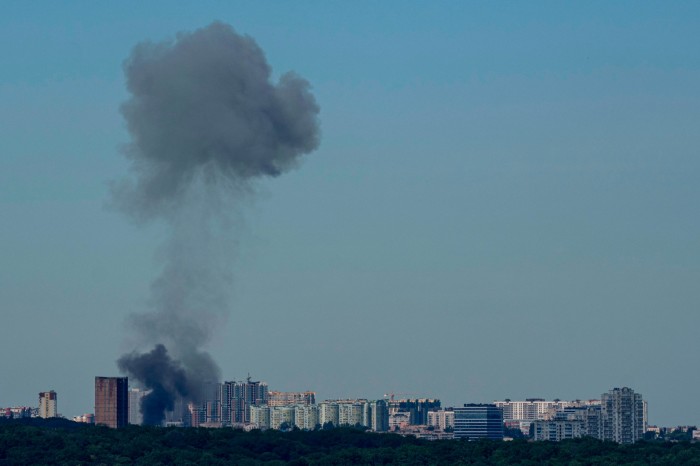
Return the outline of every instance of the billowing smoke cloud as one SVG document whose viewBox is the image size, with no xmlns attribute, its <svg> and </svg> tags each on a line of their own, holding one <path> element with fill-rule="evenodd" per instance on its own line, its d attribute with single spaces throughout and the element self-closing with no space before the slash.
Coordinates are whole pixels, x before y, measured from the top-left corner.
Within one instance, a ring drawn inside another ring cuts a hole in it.
<svg viewBox="0 0 700 466">
<path fill-rule="evenodd" d="M 235 240 L 233 214 L 238 204 L 251 191 L 250 180 L 265 176 L 276 176 L 295 166 L 300 156 L 315 149 L 319 144 L 318 107 L 306 81 L 293 73 L 282 74 L 277 83 L 271 83 L 271 70 L 262 51 L 251 37 L 238 35 L 229 25 L 217 22 L 190 33 L 179 33 L 175 40 L 161 43 L 144 42 L 135 46 L 124 67 L 130 97 L 121 108 L 132 140 L 123 151 L 131 162 L 131 176 L 112 185 L 115 205 L 139 223 L 162 219 L 170 233 L 158 255 L 162 263 L 162 273 L 152 284 L 150 307 L 146 312 L 134 314 L 130 322 L 142 345 L 156 345 L 151 352 L 125 354 L 118 362 L 120 368 L 152 391 L 142 405 L 145 422 L 156 424 L 162 422 L 164 410 L 171 409 L 176 396 L 196 402 L 196 384 L 219 380 L 219 368 L 203 349 L 216 327 L 228 314 L 232 255 Z"/>
</svg>

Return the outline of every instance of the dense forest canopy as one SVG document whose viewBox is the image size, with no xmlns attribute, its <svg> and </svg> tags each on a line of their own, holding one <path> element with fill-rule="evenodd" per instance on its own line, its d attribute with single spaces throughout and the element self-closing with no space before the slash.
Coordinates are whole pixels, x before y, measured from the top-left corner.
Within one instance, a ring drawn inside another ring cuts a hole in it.
<svg viewBox="0 0 700 466">
<path fill-rule="evenodd" d="M 281 465 L 285 464 L 308 465 L 345 465 L 350 464 L 373 465 L 393 464 L 408 465 L 541 465 L 605 465 L 609 464 L 662 465 L 700 465 L 700 443 L 678 442 L 642 442 L 632 445 L 622 445 L 585 438 L 554 443 L 519 440 L 508 442 L 481 441 L 473 442 L 455 440 L 427 441 L 391 434 L 376 434 L 350 428 L 329 429 L 310 432 L 246 431 L 230 429 L 131 427 L 120 429 L 112 429 L 81 424 L 59 419 L 48 420 L 29 419 L 0 422 L 0 465 L 51 464 L 83 465 L 90 464 L 184 465 L 193 464 Z"/>
</svg>

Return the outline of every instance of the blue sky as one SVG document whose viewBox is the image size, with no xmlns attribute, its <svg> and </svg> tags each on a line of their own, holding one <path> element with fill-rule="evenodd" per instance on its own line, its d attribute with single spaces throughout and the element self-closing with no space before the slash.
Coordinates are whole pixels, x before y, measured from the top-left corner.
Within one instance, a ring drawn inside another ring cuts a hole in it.
<svg viewBox="0 0 700 466">
<path fill-rule="evenodd" d="M 151 280 L 158 274 L 155 252 L 165 232 L 157 225 L 138 228 L 108 208 L 108 182 L 127 174 L 128 166 L 118 147 L 129 141 L 118 107 L 126 97 L 121 64 L 137 41 L 166 39 L 220 20 L 253 37 L 264 50 L 276 76 L 292 69 L 310 81 L 321 108 L 322 143 L 295 172 L 256 184 L 258 196 L 241 210 L 232 313 L 210 346 L 227 380 L 251 375 L 283 390 L 316 390 L 321 398 L 346 396 L 379 397 L 390 391 L 440 397 L 447 404 L 531 397 L 594 398 L 614 386 L 630 386 L 648 398 L 651 424 L 700 423 L 696 350 L 700 271 L 699 169 L 700 121 L 700 5 L 695 2 L 193 2 L 103 3 L 5 2 L 0 20 L 0 300 L 4 331 L 0 343 L 0 406 L 37 403 L 37 392 L 54 388 L 59 394 L 59 410 L 68 417 L 92 410 L 92 377 L 117 373 L 114 361 L 129 345 L 125 317 L 145 305 Z"/>
</svg>

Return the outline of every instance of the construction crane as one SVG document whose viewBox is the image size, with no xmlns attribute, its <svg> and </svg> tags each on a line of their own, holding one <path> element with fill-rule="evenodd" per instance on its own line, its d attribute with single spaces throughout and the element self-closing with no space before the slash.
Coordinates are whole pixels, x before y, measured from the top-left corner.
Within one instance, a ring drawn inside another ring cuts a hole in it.
<svg viewBox="0 0 700 466">
<path fill-rule="evenodd" d="M 395 396 L 397 395 L 401 397 L 413 396 L 417 398 L 419 398 L 423 395 L 419 393 L 410 393 L 404 392 L 396 393 L 392 391 L 392 392 L 384 394 L 384 398 L 389 398 L 389 401 L 393 401 L 395 400 Z"/>
</svg>

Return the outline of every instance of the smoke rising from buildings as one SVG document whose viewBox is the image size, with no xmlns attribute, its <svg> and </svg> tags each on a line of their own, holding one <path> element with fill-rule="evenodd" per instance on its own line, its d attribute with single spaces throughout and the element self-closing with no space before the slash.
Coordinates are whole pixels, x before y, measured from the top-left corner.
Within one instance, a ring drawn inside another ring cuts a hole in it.
<svg viewBox="0 0 700 466">
<path fill-rule="evenodd" d="M 168 236 L 157 255 L 162 265 L 161 274 L 152 282 L 149 306 L 146 311 L 132 315 L 130 322 L 141 345 L 155 346 L 150 352 L 125 354 L 118 361 L 119 368 L 152 390 L 141 405 L 146 423 L 159 424 L 177 396 L 196 402 L 197 390 L 193 382 L 219 380 L 219 368 L 204 348 L 214 330 L 228 314 L 233 246 L 235 242 L 234 213 L 240 203 L 252 191 L 251 180 L 266 176 L 274 177 L 296 166 L 300 156 L 317 148 L 319 142 L 318 107 L 306 81 L 293 73 L 282 74 L 277 83 L 271 82 L 271 70 L 261 49 L 251 37 L 239 35 L 229 25 L 216 22 L 193 32 L 179 33 L 174 40 L 160 43 L 144 42 L 136 45 L 123 66 L 130 98 L 121 107 L 132 140 L 123 150 L 131 165 L 131 176 L 114 183 L 112 187 L 114 204 L 136 222 L 162 221 L 167 226 Z"/>
</svg>

